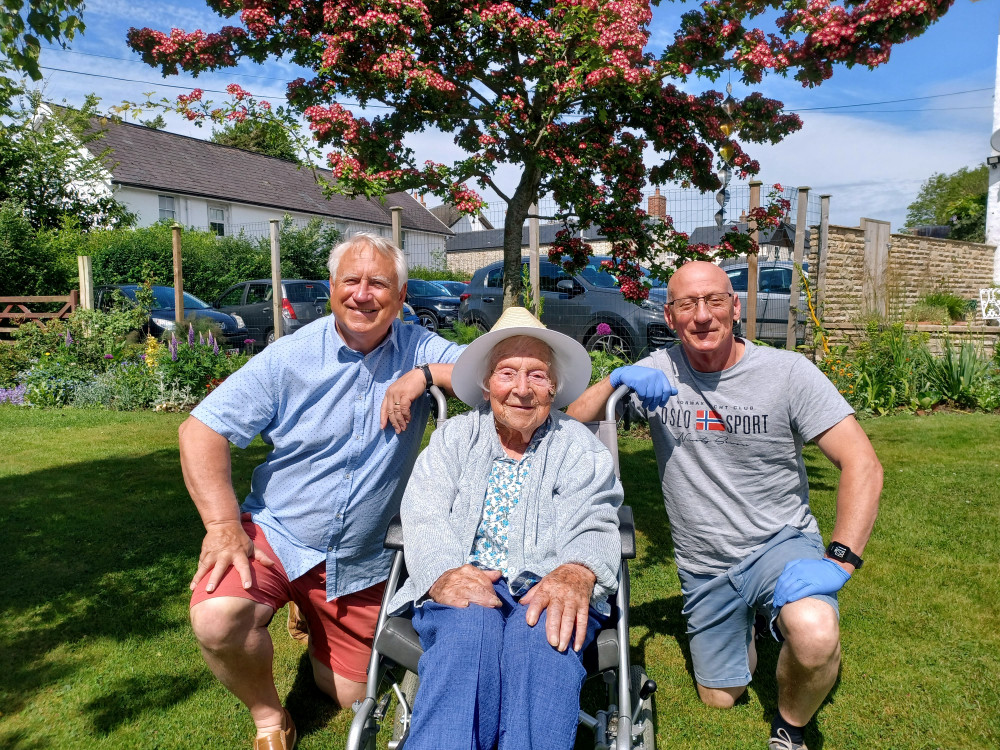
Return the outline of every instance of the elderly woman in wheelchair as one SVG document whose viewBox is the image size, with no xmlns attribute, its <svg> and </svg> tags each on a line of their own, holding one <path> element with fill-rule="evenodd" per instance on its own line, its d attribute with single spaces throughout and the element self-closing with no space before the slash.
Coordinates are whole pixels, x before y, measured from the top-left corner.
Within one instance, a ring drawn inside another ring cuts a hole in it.
<svg viewBox="0 0 1000 750">
<path fill-rule="evenodd" d="M 591 368 L 588 353 L 572 338 L 547 329 L 523 308 L 509 308 L 491 331 L 470 344 L 455 365 L 451 383 L 457 395 L 475 409 L 441 424 L 418 459 L 402 501 L 404 554 L 409 577 L 389 605 L 391 611 L 413 610 L 413 623 L 424 651 L 419 663 L 420 682 L 405 750 L 453 748 L 572 748 L 576 734 L 580 691 L 585 675 L 580 655 L 609 611 L 607 597 L 616 590 L 621 551 L 617 511 L 624 497 L 609 452 L 587 428 L 554 409 L 573 401 L 587 386 Z"/>
</svg>

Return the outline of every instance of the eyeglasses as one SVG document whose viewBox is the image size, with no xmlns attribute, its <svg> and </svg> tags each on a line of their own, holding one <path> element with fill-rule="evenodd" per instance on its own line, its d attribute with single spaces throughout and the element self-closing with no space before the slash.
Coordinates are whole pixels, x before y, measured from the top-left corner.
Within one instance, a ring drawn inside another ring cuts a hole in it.
<svg viewBox="0 0 1000 750">
<path fill-rule="evenodd" d="M 540 370 L 519 370 L 512 368 L 500 368 L 495 370 L 492 374 L 501 385 L 508 386 L 513 384 L 518 381 L 523 372 L 526 376 L 529 386 L 544 388 L 550 387 L 552 383 L 547 372 Z"/>
<path fill-rule="evenodd" d="M 727 292 L 713 293 L 704 296 L 680 298 L 666 303 L 668 305 L 672 306 L 676 312 L 687 313 L 693 311 L 698 305 L 699 301 L 703 300 L 710 309 L 717 310 L 725 309 L 727 307 L 732 294 Z"/>
</svg>

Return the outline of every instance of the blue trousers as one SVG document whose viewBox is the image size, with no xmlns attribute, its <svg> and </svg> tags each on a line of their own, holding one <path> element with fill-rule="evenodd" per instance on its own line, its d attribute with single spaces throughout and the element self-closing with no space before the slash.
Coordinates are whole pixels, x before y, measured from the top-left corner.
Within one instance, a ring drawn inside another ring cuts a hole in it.
<svg viewBox="0 0 1000 750">
<path fill-rule="evenodd" d="M 503 579 L 493 586 L 503 605 L 495 610 L 474 604 L 462 609 L 428 601 L 414 609 L 413 624 L 425 651 L 419 662 L 420 685 L 415 702 L 406 750 L 531 750 L 572 750 L 576 737 L 580 692 L 586 674 L 579 653 L 570 648 L 561 653 L 548 644 L 545 631 L 546 611 L 532 628 L 525 621 L 526 607 L 513 599 Z M 604 618 L 591 608 L 585 644 L 591 643 Z"/>
</svg>

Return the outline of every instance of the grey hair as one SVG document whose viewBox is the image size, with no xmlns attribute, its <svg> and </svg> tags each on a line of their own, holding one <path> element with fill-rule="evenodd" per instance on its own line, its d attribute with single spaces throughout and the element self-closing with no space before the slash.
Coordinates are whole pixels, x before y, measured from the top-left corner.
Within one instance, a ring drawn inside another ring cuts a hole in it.
<svg viewBox="0 0 1000 750">
<path fill-rule="evenodd" d="M 332 248 L 327 264 L 331 278 L 335 284 L 338 267 L 343 256 L 348 250 L 363 247 L 367 247 L 389 259 L 394 263 L 398 281 L 397 291 L 401 290 L 408 279 L 408 271 L 406 259 L 404 253 L 389 240 L 374 234 L 362 232 L 355 234 Z"/>
<path fill-rule="evenodd" d="M 545 342 L 530 335 L 524 334 L 504 339 L 494 345 L 487 355 L 482 385 L 484 391 L 489 391 L 489 380 L 499 360 L 504 356 L 509 356 L 511 350 L 521 345 L 527 340 L 536 342 L 544 347 L 548 352 L 548 356 L 545 361 L 549 368 L 548 375 L 554 386 L 552 393 L 553 397 L 558 392 L 560 381 L 557 364 L 551 347 Z"/>
</svg>

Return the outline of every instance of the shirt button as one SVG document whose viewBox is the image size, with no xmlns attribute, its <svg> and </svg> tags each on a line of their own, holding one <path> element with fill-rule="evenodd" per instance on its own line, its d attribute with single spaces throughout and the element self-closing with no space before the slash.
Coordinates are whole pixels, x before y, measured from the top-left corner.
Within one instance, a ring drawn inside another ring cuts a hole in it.
<svg viewBox="0 0 1000 750">
<path fill-rule="evenodd" d="M 360 440 L 361 439 L 361 435 L 356 435 L 355 438 L 356 440 Z"/>
<path fill-rule="evenodd" d="M 342 519 L 342 515 L 341 513 L 337 513 L 336 516 L 337 520 Z"/>
<path fill-rule="evenodd" d="M 332 546 L 328 546 L 327 550 L 328 552 L 332 552 L 334 548 Z"/>
<path fill-rule="evenodd" d="M 349 474 L 345 474 L 345 479 L 350 479 L 351 477 L 352 476 L 348 473 Z"/>
</svg>

